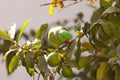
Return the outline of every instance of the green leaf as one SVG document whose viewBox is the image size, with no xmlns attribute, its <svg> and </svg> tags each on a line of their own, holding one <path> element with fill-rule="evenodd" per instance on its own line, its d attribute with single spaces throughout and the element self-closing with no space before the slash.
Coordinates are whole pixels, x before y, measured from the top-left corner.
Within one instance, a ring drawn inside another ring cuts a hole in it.
<svg viewBox="0 0 120 80">
<path fill-rule="evenodd" d="M 104 42 L 97 39 L 93 39 L 93 41 L 96 47 L 108 48 L 106 47 L 108 47 L 107 44 L 104 43 Z"/>
<path fill-rule="evenodd" d="M 9 74 L 10 73 L 12 73 L 16 68 L 19 62 L 19 60 L 18 56 L 13 56 L 13 58 L 12 58 L 8 67 Z"/>
<path fill-rule="evenodd" d="M 49 73 L 50 71 L 48 68 L 48 66 L 44 56 L 38 56 L 37 58 L 38 62 L 37 63 L 40 70 L 46 73 Z"/>
<path fill-rule="evenodd" d="M 80 37 L 77 42 L 77 46 L 76 59 L 77 63 L 78 62 L 80 58 L 81 52 L 81 46 Z"/>
<path fill-rule="evenodd" d="M 46 32 L 48 28 L 48 24 L 45 24 L 41 25 L 41 27 L 37 30 L 36 34 L 36 37 L 41 40 L 43 38 L 44 38 Z"/>
<path fill-rule="evenodd" d="M 115 75 L 114 80 L 120 80 L 120 69 L 118 65 L 115 65 L 111 68 L 115 71 Z"/>
<path fill-rule="evenodd" d="M 116 55 L 119 59 L 120 57 L 120 43 L 119 43 L 116 48 L 116 53 L 117 53 Z"/>
<path fill-rule="evenodd" d="M 97 22 L 95 23 L 91 26 L 90 34 L 91 33 L 89 38 L 90 38 L 92 46 L 93 44 L 94 46 L 95 47 L 99 47 L 106 48 L 108 46 L 105 44 L 106 43 L 102 41 L 98 35 L 99 33 L 98 32 L 100 27 L 100 23 Z"/>
<path fill-rule="evenodd" d="M 110 8 L 108 7 L 112 6 L 112 2 L 115 0 L 100 0 L 100 6 L 105 9 Z"/>
<path fill-rule="evenodd" d="M 104 41 L 106 41 L 111 37 L 107 35 L 102 26 L 100 26 L 99 29 L 98 33 L 101 40 L 102 39 Z"/>
<path fill-rule="evenodd" d="M 103 12 L 104 10 L 104 8 L 102 7 L 96 10 L 95 11 L 92 16 L 91 19 L 91 21 L 92 23 L 98 20 Z"/>
<path fill-rule="evenodd" d="M 81 45 L 82 47 L 81 52 L 84 51 L 82 52 L 87 51 L 89 51 L 90 52 L 94 50 L 93 45 L 92 47 L 91 43 L 87 42 L 82 42 Z"/>
<path fill-rule="evenodd" d="M 89 62 L 91 58 L 91 56 L 85 56 L 87 57 L 82 57 L 79 61 L 78 66 L 79 64 L 79 68 L 82 68 L 86 66 Z"/>
<path fill-rule="evenodd" d="M 111 37 L 115 35 L 117 31 L 117 29 L 114 25 L 113 23 L 112 25 L 112 23 L 105 20 L 101 20 L 100 22 L 103 29 L 106 34 Z"/>
<path fill-rule="evenodd" d="M 110 3 L 114 2 L 114 0 L 104 0 Z"/>
<path fill-rule="evenodd" d="M 113 6 L 114 7 L 110 7 L 103 12 L 102 17 L 105 17 L 109 14 L 117 13 L 120 12 L 120 8 Z"/>
<path fill-rule="evenodd" d="M 22 63 L 22 67 L 23 65 L 27 70 L 26 66 L 27 68 L 25 61 L 25 56 L 23 52 L 20 52 L 20 59 Z"/>
<path fill-rule="evenodd" d="M 84 33 L 88 33 L 90 29 L 91 25 L 91 24 L 87 22 L 83 25 L 85 26 L 82 28 Z"/>
<path fill-rule="evenodd" d="M 68 48 L 69 52 L 68 50 L 69 53 L 67 55 L 70 60 L 71 58 L 73 53 L 75 52 L 76 40 L 72 40 L 74 41 L 69 45 L 69 50 Z"/>
<path fill-rule="evenodd" d="M 12 41 L 12 39 L 10 37 L 5 31 L 1 30 L 0 31 L 0 38 L 3 39 L 10 41 Z"/>
<path fill-rule="evenodd" d="M 97 70 L 97 75 L 96 73 L 97 77 L 96 75 L 97 79 L 98 80 L 113 80 L 112 76 L 112 72 L 109 64 L 105 62 L 102 62 L 98 69 Z"/>
<path fill-rule="evenodd" d="M 117 41 L 120 41 L 120 31 L 116 32 L 116 33 L 115 37 L 119 40 Z"/>
<path fill-rule="evenodd" d="M 91 27 L 90 34 L 90 38 L 96 38 L 96 36 L 100 26 L 99 26 L 98 22 L 95 22 Z"/>
<path fill-rule="evenodd" d="M 109 15 L 108 17 L 108 21 L 115 25 L 116 28 L 119 28 L 120 24 L 119 19 L 119 17 L 113 14 L 114 15 Z"/>
<path fill-rule="evenodd" d="M 27 20 L 26 20 L 21 29 L 18 35 L 17 36 L 16 40 L 18 43 L 20 39 L 26 27 L 27 27 L 31 20 L 29 19 Z"/>
<path fill-rule="evenodd" d="M 65 62 L 66 65 L 72 67 L 79 68 L 79 66 L 77 62 L 75 61 L 77 60 L 69 60 L 66 64 Z"/>
<path fill-rule="evenodd" d="M 34 59 L 34 54 L 32 53 L 27 53 L 25 57 L 25 62 L 26 66 L 25 66 L 30 76 L 33 76 L 34 72 L 34 61 L 33 57 Z"/>
</svg>

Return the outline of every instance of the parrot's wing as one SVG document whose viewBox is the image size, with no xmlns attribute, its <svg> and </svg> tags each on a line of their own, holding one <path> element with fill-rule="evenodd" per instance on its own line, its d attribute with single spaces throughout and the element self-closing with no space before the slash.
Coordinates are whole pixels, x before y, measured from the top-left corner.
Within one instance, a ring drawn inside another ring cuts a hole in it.
<svg viewBox="0 0 120 80">
<path fill-rule="evenodd" d="M 54 47 L 58 47 L 61 43 L 56 37 L 53 32 L 52 34 L 51 32 L 51 35 L 50 33 L 48 38 L 50 42 Z"/>
</svg>

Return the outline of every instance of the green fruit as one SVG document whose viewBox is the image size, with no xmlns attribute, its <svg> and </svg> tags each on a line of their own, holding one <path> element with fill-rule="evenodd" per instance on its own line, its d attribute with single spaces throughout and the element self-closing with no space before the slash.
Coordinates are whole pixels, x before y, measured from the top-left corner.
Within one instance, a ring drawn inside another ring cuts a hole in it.
<svg viewBox="0 0 120 80">
<path fill-rule="evenodd" d="M 53 52 L 49 54 L 47 58 L 47 63 L 52 67 L 56 67 L 61 61 L 62 60 L 60 55 L 57 53 Z"/>
<path fill-rule="evenodd" d="M 48 35 L 48 39 L 51 44 L 52 45 L 57 48 L 57 47 L 65 42 L 65 41 L 70 39 L 70 34 L 64 27 L 60 26 L 58 27 L 56 27 L 49 30 Z"/>
<path fill-rule="evenodd" d="M 69 78 L 73 77 L 74 75 L 74 74 L 71 68 L 65 65 L 62 65 L 62 69 L 61 72 L 64 77 Z"/>
</svg>

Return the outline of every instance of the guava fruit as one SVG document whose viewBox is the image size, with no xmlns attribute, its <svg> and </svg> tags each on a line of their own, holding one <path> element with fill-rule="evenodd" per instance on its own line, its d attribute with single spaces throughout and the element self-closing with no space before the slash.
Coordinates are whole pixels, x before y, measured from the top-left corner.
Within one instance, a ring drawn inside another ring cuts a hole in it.
<svg viewBox="0 0 120 80">
<path fill-rule="evenodd" d="M 57 53 L 55 52 L 50 53 L 47 57 L 47 63 L 52 67 L 56 67 L 62 60 L 61 56 Z"/>
</svg>

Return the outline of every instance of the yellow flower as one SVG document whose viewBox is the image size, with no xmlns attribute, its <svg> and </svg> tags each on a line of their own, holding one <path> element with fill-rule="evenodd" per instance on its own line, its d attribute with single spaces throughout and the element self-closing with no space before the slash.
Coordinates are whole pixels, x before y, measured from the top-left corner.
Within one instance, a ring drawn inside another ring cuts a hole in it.
<svg viewBox="0 0 120 80">
<path fill-rule="evenodd" d="M 52 4 L 50 4 L 49 13 L 50 16 L 52 16 L 54 12 L 54 5 Z"/>
<path fill-rule="evenodd" d="M 95 1 L 98 1 L 96 0 L 89 0 L 91 6 Z M 108 1 L 110 0 L 106 0 Z"/>
<path fill-rule="evenodd" d="M 93 0 L 89 0 L 91 5 L 93 4 Z"/>
<path fill-rule="evenodd" d="M 58 6 L 57 5 L 57 0 L 52 0 L 52 4 L 51 2 L 49 10 L 49 15 L 52 16 L 54 12 L 54 7 Z"/>
<path fill-rule="evenodd" d="M 60 8 L 63 8 L 64 6 L 63 2 L 61 1 L 63 0 L 52 0 L 52 4 L 51 2 L 49 10 L 49 15 L 52 16 L 54 12 L 54 8 L 60 6 Z"/>
<path fill-rule="evenodd" d="M 64 5 L 62 1 L 60 0 L 58 0 L 58 6 L 60 6 L 60 8 L 64 8 Z"/>
</svg>

